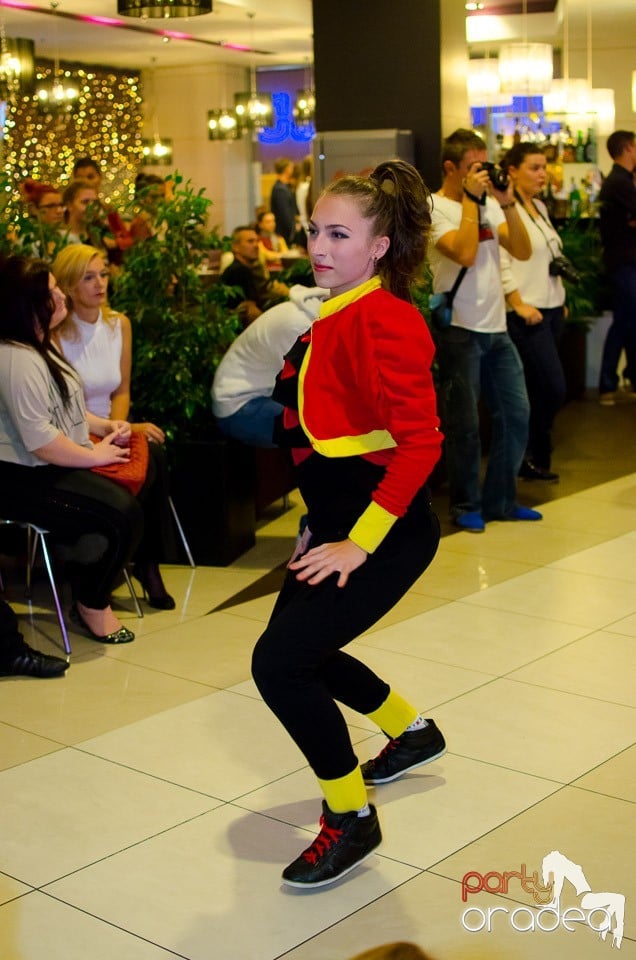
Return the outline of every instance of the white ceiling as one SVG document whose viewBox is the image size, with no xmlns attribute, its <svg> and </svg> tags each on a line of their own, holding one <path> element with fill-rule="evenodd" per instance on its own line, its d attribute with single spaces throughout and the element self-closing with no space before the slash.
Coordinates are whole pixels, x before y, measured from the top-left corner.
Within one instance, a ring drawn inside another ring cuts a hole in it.
<svg viewBox="0 0 636 960">
<path fill-rule="evenodd" d="M 153 65 L 157 67 L 212 62 L 227 62 L 263 65 L 308 64 L 312 56 L 312 0 L 214 0 L 214 13 L 185 19 L 149 20 L 117 16 L 117 0 L 59 0 L 55 7 L 62 16 L 51 16 L 52 0 L 0 0 L 0 15 L 4 20 L 7 36 L 33 38 L 37 56 L 55 59 L 56 51 L 61 59 L 139 69 Z M 592 12 L 593 47 L 632 47 L 636 66 L 636 0 L 567 0 L 571 45 L 585 43 L 588 7 Z M 565 0 L 561 0 L 553 13 L 529 13 L 525 22 L 521 15 L 498 17 L 509 39 L 521 39 L 525 28 L 529 39 L 556 43 L 562 38 L 562 18 Z M 136 29 L 120 29 L 72 19 L 72 15 L 111 18 Z M 491 38 L 469 44 L 471 53 L 496 52 L 498 41 Z M 190 34 L 195 40 L 172 39 L 165 43 L 160 35 L 162 29 Z M 255 56 L 221 46 L 223 42 L 257 48 Z M 488 14 L 488 6 L 501 6 L 501 0 L 487 0 L 484 15 Z"/>
</svg>

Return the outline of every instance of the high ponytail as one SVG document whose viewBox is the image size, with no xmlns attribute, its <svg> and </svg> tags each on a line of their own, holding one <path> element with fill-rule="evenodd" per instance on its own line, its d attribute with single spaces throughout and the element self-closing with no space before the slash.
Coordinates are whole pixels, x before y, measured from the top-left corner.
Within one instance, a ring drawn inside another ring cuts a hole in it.
<svg viewBox="0 0 636 960">
<path fill-rule="evenodd" d="M 425 258 L 431 222 L 429 192 L 417 170 L 410 164 L 401 160 L 391 160 L 379 164 L 368 178 L 351 176 L 346 176 L 328 185 L 323 193 L 330 195 L 352 197 L 359 205 L 363 216 L 373 222 L 373 236 L 388 236 L 390 243 L 387 253 L 378 261 L 377 269 L 384 286 L 397 297 L 411 302 L 411 287 Z"/>
</svg>

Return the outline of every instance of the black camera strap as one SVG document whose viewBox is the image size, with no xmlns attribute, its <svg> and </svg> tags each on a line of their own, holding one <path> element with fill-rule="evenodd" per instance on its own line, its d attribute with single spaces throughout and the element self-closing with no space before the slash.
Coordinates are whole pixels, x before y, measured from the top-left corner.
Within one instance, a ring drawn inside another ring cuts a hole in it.
<svg viewBox="0 0 636 960">
<path fill-rule="evenodd" d="M 562 255 L 562 245 L 558 234 L 551 223 L 544 215 L 538 206 L 531 200 L 532 205 L 538 216 L 538 218 L 532 215 L 528 213 L 529 218 L 541 235 L 546 243 L 549 252 L 553 260 L 558 256 Z M 537 219 L 539 218 L 544 221 L 550 230 L 551 236 L 547 236 Z M 515 197 L 522 207 L 526 206 L 525 202 L 516 189 L 514 192 Z M 559 254 L 555 255 L 552 244 L 556 242 Z"/>
<path fill-rule="evenodd" d="M 449 307 L 452 306 L 455 296 L 464 277 L 467 271 L 468 267 L 463 266 L 459 272 L 453 285 L 451 289 L 447 295 L 447 304 Z"/>
</svg>

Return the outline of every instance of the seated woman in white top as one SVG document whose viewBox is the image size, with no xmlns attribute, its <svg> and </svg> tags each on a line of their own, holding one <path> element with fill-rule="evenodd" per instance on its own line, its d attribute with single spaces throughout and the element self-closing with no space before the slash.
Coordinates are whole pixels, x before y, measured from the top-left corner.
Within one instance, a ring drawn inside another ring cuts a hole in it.
<svg viewBox="0 0 636 960">
<path fill-rule="evenodd" d="M 82 244 L 68 246 L 58 254 L 53 265 L 53 272 L 60 287 L 66 295 L 70 312 L 55 335 L 64 355 L 78 372 L 81 377 L 87 409 L 100 416 L 128 420 L 131 405 L 130 390 L 132 355 L 132 337 L 130 320 L 125 316 L 110 310 L 106 305 L 109 271 L 102 253 L 95 248 Z M 174 531 L 169 507 L 167 465 L 163 448 L 164 434 L 160 427 L 148 422 L 131 423 L 132 432 L 143 432 L 149 441 L 150 454 L 148 479 L 139 497 L 144 511 L 144 534 L 135 558 L 134 574 L 141 583 L 151 605 L 160 609 L 174 609 L 175 602 L 165 589 L 158 564 L 174 549 Z"/>
<path fill-rule="evenodd" d="M 57 543 L 65 548 L 66 572 L 72 584 L 74 612 L 95 639 L 105 643 L 121 643 L 133 641 L 135 635 L 122 625 L 111 609 L 109 595 L 118 576 L 139 542 L 143 521 L 140 505 L 126 490 L 108 478 L 92 472 L 91 468 L 128 460 L 129 424 L 87 414 L 78 376 L 51 342 L 51 333 L 66 314 L 66 302 L 45 262 L 17 256 L 0 259 L 0 483 L 3 518 L 35 523 L 46 528 Z M 102 439 L 93 445 L 88 430 Z"/>
</svg>

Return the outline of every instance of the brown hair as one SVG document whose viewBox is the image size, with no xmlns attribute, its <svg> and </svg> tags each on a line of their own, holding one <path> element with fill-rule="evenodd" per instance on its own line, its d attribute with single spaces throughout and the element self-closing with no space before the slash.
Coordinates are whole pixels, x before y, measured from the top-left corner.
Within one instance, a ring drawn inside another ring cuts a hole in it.
<svg viewBox="0 0 636 960">
<path fill-rule="evenodd" d="M 394 942 L 375 947 L 356 955 L 350 960 L 429 960 L 426 954 L 417 945 L 407 942 Z"/>
<path fill-rule="evenodd" d="M 416 168 L 403 160 L 391 160 L 379 164 L 368 177 L 346 176 L 334 181 L 326 187 L 323 194 L 351 198 L 358 203 L 363 217 L 372 221 L 374 236 L 388 236 L 390 243 L 387 253 L 378 261 L 378 272 L 385 287 L 395 295 L 410 302 L 410 288 L 425 258 L 431 222 L 429 192 Z"/>
</svg>

